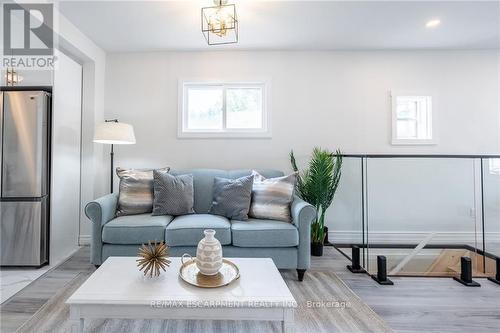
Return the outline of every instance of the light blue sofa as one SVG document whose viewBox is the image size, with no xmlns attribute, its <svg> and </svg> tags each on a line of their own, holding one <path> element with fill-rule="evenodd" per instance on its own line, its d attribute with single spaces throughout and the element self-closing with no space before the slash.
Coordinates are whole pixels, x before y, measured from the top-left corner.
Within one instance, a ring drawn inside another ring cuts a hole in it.
<svg viewBox="0 0 500 333">
<path fill-rule="evenodd" d="M 85 210 L 87 217 L 93 222 L 91 250 L 91 262 L 96 265 L 101 265 L 109 256 L 133 256 L 137 254 L 139 245 L 151 241 L 164 241 L 170 246 L 169 255 L 173 257 L 188 253 L 194 256 L 198 242 L 203 238 L 203 230 L 208 229 L 216 229 L 216 238 L 223 244 L 223 257 L 268 257 L 273 259 L 279 269 L 297 269 L 298 278 L 301 282 L 305 272 L 310 266 L 310 225 L 316 214 L 315 207 L 296 197 L 291 207 L 293 223 L 271 220 L 250 219 L 246 221 L 229 220 L 224 217 L 207 214 L 212 203 L 212 189 L 214 177 L 221 177 L 234 179 L 251 174 L 251 170 L 234 170 L 230 171 L 210 169 L 196 169 L 183 171 L 171 171 L 172 174 L 192 174 L 194 179 L 194 207 L 196 214 L 177 216 L 153 216 L 145 214 L 115 217 L 118 194 L 113 193 L 97 199 L 87 204 Z M 282 176 L 283 172 L 272 170 L 257 170 L 264 176 L 268 178 Z"/>
</svg>

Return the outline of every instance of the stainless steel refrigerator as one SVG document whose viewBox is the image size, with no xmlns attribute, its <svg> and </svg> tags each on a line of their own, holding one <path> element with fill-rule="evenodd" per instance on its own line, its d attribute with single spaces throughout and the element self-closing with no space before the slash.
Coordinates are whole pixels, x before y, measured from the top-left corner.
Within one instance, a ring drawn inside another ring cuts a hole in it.
<svg viewBox="0 0 500 333">
<path fill-rule="evenodd" d="M 5 91 L 0 91 L 0 145 L 1 149 L 0 196 L 0 265 L 5 266 L 41 266 L 48 263 L 49 245 L 50 152 L 50 132 L 51 98 L 50 93 L 43 91 Z"/>
</svg>

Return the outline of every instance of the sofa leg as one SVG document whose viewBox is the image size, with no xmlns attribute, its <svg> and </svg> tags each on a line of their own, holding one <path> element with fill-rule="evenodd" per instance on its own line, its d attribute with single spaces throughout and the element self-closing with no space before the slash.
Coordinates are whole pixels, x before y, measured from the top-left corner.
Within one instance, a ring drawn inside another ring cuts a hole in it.
<svg viewBox="0 0 500 333">
<path fill-rule="evenodd" d="M 298 280 L 302 282 L 304 277 L 304 275 L 306 271 L 305 269 L 297 269 Z"/>
</svg>

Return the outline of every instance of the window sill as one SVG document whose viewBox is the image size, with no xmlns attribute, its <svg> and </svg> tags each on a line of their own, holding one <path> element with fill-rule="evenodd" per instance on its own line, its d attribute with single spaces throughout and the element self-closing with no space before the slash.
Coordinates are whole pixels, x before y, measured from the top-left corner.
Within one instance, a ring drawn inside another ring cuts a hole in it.
<svg viewBox="0 0 500 333">
<path fill-rule="evenodd" d="M 391 143 L 392 145 L 399 146 L 410 146 L 433 145 L 437 145 L 437 141 L 436 140 L 428 139 L 393 139 Z"/>
<path fill-rule="evenodd" d="M 196 132 L 184 131 L 178 133 L 177 138 L 180 139 L 271 139 L 272 137 L 271 133 L 267 131 L 257 132 L 236 131 L 234 132 Z"/>
</svg>

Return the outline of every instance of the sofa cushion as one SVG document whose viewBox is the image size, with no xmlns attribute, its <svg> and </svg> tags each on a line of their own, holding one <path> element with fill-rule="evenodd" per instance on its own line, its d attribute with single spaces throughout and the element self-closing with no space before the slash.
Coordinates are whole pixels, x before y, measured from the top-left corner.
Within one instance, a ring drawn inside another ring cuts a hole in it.
<svg viewBox="0 0 500 333">
<path fill-rule="evenodd" d="M 299 242 L 298 230 L 294 225 L 288 222 L 273 220 L 266 220 L 250 218 L 249 220 L 245 221 L 232 220 L 231 222 L 232 242 L 234 246 L 243 247 L 286 247 L 297 246 Z"/>
<path fill-rule="evenodd" d="M 197 246 L 199 242 L 204 236 L 203 230 L 212 229 L 216 231 L 215 237 L 219 240 L 222 245 L 227 245 L 231 243 L 231 226 L 229 220 L 225 217 L 207 214 L 194 214 L 175 217 L 171 223 L 167 227 L 165 231 L 165 241 L 170 246 Z"/>
<path fill-rule="evenodd" d="M 133 215 L 117 217 L 104 225 L 102 233 L 102 238 L 104 243 L 117 244 L 142 244 L 147 243 L 150 241 L 164 241 L 165 228 L 174 217 L 166 215 L 160 216 L 152 216 L 149 214 L 140 214 L 138 215 Z"/>
</svg>

